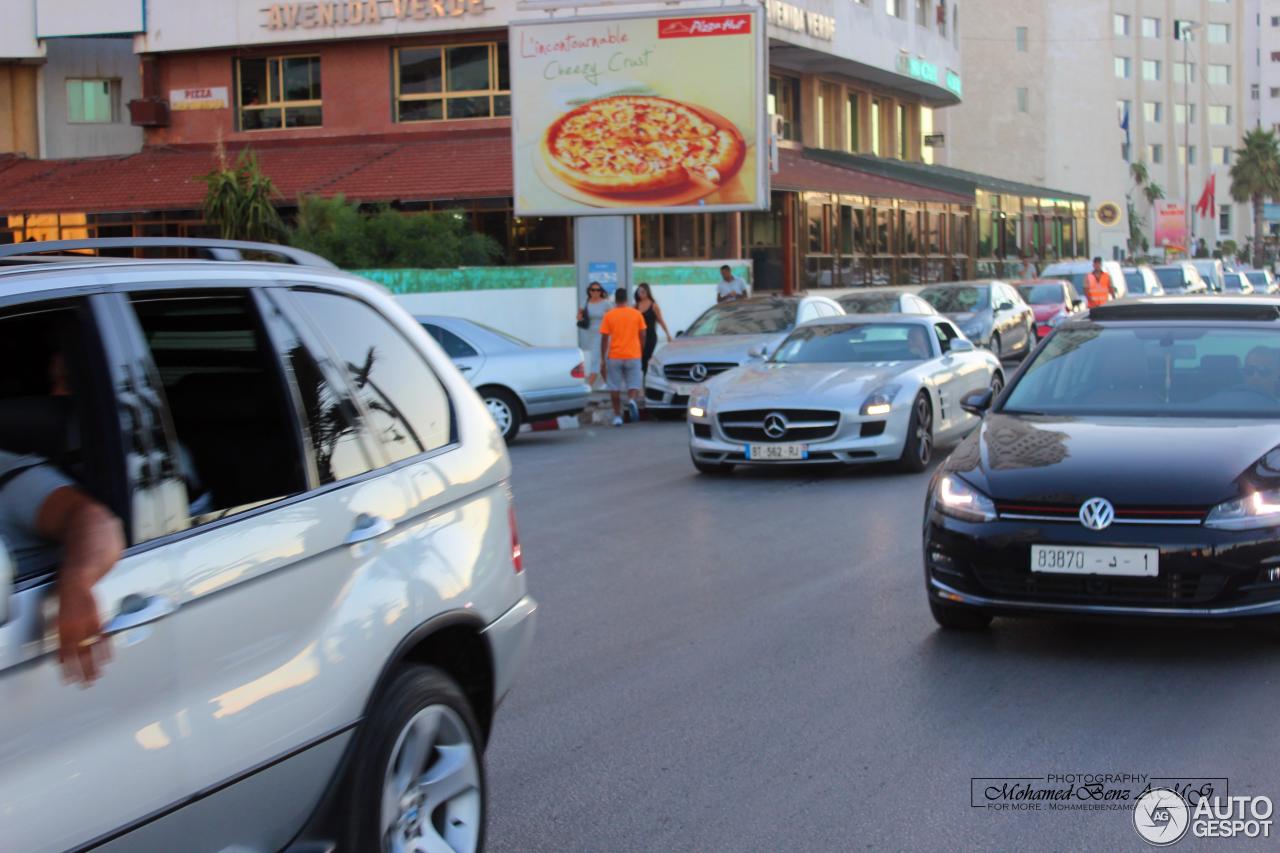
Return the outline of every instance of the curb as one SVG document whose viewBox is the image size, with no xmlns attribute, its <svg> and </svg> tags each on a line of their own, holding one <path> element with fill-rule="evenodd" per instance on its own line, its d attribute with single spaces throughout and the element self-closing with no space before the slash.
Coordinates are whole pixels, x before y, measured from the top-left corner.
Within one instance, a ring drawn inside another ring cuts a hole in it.
<svg viewBox="0 0 1280 853">
<path fill-rule="evenodd" d="M 553 419 L 540 420 L 522 424 L 519 429 L 520 433 L 576 429 L 581 427 L 579 416 L 564 416 Z"/>
</svg>

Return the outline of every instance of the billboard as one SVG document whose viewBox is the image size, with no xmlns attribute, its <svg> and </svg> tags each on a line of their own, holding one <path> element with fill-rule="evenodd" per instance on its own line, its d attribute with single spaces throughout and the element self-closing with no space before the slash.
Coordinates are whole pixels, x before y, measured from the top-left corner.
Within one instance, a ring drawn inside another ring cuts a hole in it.
<svg viewBox="0 0 1280 853">
<path fill-rule="evenodd" d="M 1188 239 L 1186 209 L 1185 204 L 1180 201 L 1157 200 L 1154 205 L 1154 248 L 1186 252 Z"/>
<path fill-rule="evenodd" d="M 765 30 L 762 7 L 719 7 L 690 12 L 651 13 L 515 23 L 510 27 L 509 56 L 512 96 L 515 214 L 563 216 L 768 209 L 768 125 L 765 116 Z"/>
</svg>

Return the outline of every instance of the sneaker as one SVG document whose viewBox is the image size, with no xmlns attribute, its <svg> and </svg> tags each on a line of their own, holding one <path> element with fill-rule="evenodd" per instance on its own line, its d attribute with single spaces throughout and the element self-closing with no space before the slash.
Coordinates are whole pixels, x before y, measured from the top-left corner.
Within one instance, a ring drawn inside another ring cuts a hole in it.
<svg viewBox="0 0 1280 853">
<path fill-rule="evenodd" d="M 619 427 L 623 426 L 624 422 L 622 416 L 616 416 L 613 418 L 612 425 L 615 427 Z"/>
<path fill-rule="evenodd" d="M 627 405 L 631 420 L 634 423 L 638 423 L 640 419 L 640 414 L 638 405 L 635 400 L 629 400 Z"/>
</svg>

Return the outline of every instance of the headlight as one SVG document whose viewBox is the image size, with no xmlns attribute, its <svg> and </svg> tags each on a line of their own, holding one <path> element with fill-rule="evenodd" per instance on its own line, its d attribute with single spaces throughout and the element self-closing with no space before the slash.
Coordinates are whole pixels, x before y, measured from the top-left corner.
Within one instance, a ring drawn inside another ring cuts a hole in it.
<svg viewBox="0 0 1280 853">
<path fill-rule="evenodd" d="M 650 357 L 649 366 L 649 370 L 653 372 L 654 375 L 659 376 L 664 376 L 663 362 L 656 356 Z"/>
<path fill-rule="evenodd" d="M 688 410 L 688 416 L 696 420 L 704 419 L 707 415 L 707 411 L 709 404 L 709 390 L 704 386 L 700 385 L 695 387 L 690 391 Z"/>
<path fill-rule="evenodd" d="M 889 414 L 892 409 L 893 400 L 901 390 L 901 385 L 888 385 L 880 388 L 870 394 L 861 407 L 860 414 L 866 416 L 883 416 Z"/>
<path fill-rule="evenodd" d="M 947 474 L 942 477 L 939 483 L 935 498 L 936 505 L 940 512 L 962 520 L 983 522 L 995 520 L 996 516 L 995 507 L 991 499 L 955 475 Z"/>
<path fill-rule="evenodd" d="M 1067 319 L 1067 313 L 1065 309 L 1063 309 L 1048 319 L 1048 325 L 1055 328 Z"/>
<path fill-rule="evenodd" d="M 1253 492 L 1253 493 L 1218 505 L 1209 513 L 1204 522 L 1205 526 L 1223 529 L 1238 530 L 1268 527 L 1280 525 L 1280 489 Z"/>
</svg>

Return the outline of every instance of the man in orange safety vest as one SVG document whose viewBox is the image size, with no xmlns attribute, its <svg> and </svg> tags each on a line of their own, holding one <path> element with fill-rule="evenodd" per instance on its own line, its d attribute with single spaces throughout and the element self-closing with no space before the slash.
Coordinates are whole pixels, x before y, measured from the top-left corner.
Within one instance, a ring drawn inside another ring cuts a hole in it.
<svg viewBox="0 0 1280 853">
<path fill-rule="evenodd" d="M 1093 271 L 1086 276 L 1084 282 L 1085 297 L 1090 308 L 1101 306 L 1116 297 L 1116 290 L 1109 274 L 1103 270 L 1101 257 L 1094 257 L 1093 262 Z"/>
</svg>

